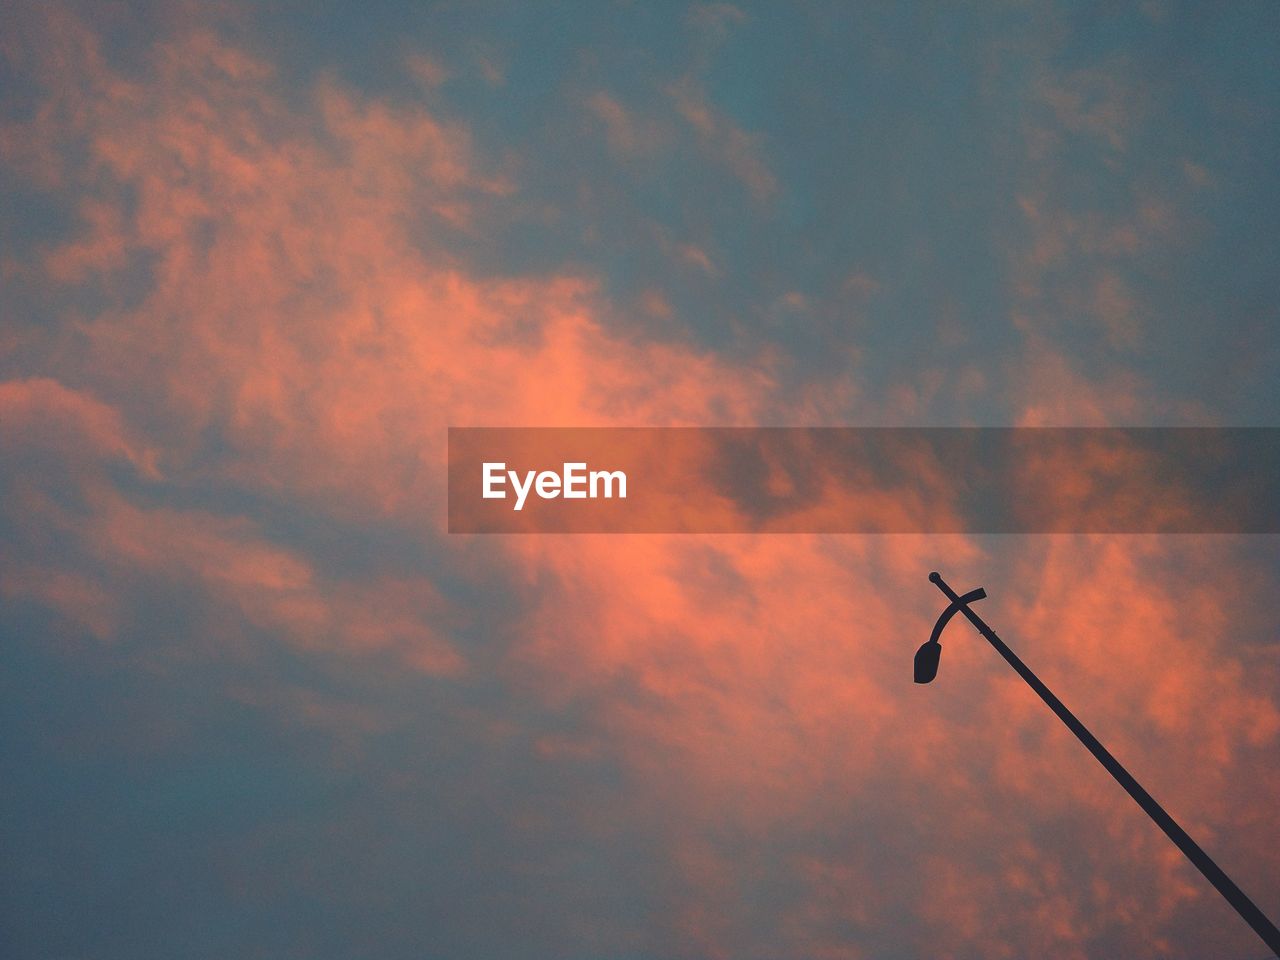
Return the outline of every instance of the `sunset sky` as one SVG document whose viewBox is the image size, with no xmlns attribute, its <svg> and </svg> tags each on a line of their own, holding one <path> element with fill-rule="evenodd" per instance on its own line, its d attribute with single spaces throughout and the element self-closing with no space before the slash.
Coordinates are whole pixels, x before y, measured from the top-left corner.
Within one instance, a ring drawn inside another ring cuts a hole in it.
<svg viewBox="0 0 1280 960">
<path fill-rule="evenodd" d="M 0 0 L 0 953 L 7 958 L 426 960 L 1113 960 L 1263 960 L 1267 949 L 969 626 L 953 622 L 937 682 L 913 685 L 910 660 L 946 603 L 926 577 L 936 568 L 960 591 L 985 586 L 982 613 L 1274 921 L 1280 917 L 1280 541 L 1275 535 L 473 535 L 448 533 L 446 441 L 449 426 L 1280 426 L 1280 4 L 1264 3 L 527 3 L 52 3 Z M 1061 495 L 1048 471 L 1036 496 Z"/>
</svg>

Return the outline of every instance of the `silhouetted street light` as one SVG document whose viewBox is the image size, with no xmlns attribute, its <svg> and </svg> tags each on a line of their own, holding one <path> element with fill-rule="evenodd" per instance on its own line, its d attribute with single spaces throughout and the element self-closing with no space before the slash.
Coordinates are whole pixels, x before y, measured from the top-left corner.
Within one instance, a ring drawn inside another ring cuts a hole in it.
<svg viewBox="0 0 1280 960">
<path fill-rule="evenodd" d="M 936 677 L 941 649 L 939 638 L 944 627 L 957 612 L 962 613 L 1039 696 L 1195 866 L 1260 937 L 1272 952 L 1280 955 L 1280 931 L 1063 704 L 967 604 L 987 596 L 981 588 L 959 597 L 936 571 L 928 577 L 951 601 L 938 620 L 930 638 L 916 653 L 914 666 L 915 682 L 925 684 Z"/>
</svg>

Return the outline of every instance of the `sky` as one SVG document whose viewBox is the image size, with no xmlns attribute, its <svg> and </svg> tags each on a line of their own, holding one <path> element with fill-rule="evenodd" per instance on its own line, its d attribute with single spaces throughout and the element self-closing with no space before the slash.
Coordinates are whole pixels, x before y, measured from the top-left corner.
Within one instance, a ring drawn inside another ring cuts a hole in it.
<svg viewBox="0 0 1280 960">
<path fill-rule="evenodd" d="M 944 606 L 927 573 L 988 592 L 980 611 L 1270 917 L 1280 915 L 1280 555 L 1274 535 L 466 535 L 447 532 L 446 441 L 449 426 L 1280 426 L 1280 7 L 1270 3 L 708 4 L 672 3 L 7 3 L 0 6 L 0 948 L 10 958 L 437 958 L 453 960 L 804 960 L 1157 957 L 1262 960 L 1267 950 L 977 634 L 956 619 L 935 684 L 911 684 L 911 658 Z"/>
</svg>

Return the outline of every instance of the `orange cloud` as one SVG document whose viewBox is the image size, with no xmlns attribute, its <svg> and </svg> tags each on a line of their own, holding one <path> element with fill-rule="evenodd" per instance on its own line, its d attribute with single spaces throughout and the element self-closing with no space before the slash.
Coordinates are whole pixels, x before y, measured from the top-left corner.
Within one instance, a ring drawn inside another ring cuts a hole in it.
<svg viewBox="0 0 1280 960">
<path fill-rule="evenodd" d="M 51 285 L 86 283 L 145 260 L 148 281 L 49 337 L 39 375 L 0 384 L 0 441 L 21 454 L 47 446 L 56 453 L 47 491 L 30 482 L 5 504 L 30 556 L 2 569 L 6 591 L 55 607 L 104 640 L 130 622 L 129 583 L 195 585 L 236 625 L 202 625 L 210 634 L 262 631 L 306 652 L 387 657 L 409 669 L 463 683 L 479 669 L 549 711 L 579 711 L 581 730 L 532 738 L 531 750 L 550 765 L 605 754 L 622 769 L 624 813 L 635 818 L 680 891 L 654 925 L 670 932 L 672 955 L 854 957 L 886 929 L 907 929 L 921 956 L 1092 956 L 1094 943 L 1125 942 L 1138 957 L 1175 941 L 1199 946 L 1223 916 L 1123 797 L 964 623 L 949 628 L 942 679 L 931 689 L 910 684 L 910 656 L 942 606 L 924 576 L 939 563 L 959 586 L 987 579 L 990 619 L 1171 807 L 1257 877 L 1275 877 L 1280 845 L 1225 839 L 1234 823 L 1265 831 L 1269 789 L 1234 783 L 1249 751 L 1272 749 L 1279 734 L 1274 665 L 1249 659 L 1232 644 L 1230 603 L 1258 603 L 1230 586 L 1241 561 L 1229 547 L 1192 539 L 745 536 L 523 537 L 489 543 L 444 535 L 445 432 L 448 425 L 748 425 L 768 419 L 822 421 L 855 386 L 818 383 L 792 407 L 778 404 L 774 357 L 739 358 L 614 330 L 599 282 L 575 273 L 499 278 L 470 271 L 449 240 L 515 189 L 480 156 L 465 126 L 323 82 L 300 99 L 284 96 L 272 66 L 199 27 L 157 45 L 142 77 L 126 79 L 106 65 L 90 33 L 59 15 L 47 26 L 37 73 L 47 88 L 35 118 L 0 131 L 5 159 L 42 183 L 74 185 L 85 228 L 39 259 Z M 457 637 L 473 615 L 427 573 L 341 574 L 275 537 L 245 509 L 184 501 L 206 487 L 307 508 L 330 522 L 390 524 L 490 591 L 500 577 L 518 624 L 492 663 L 475 664 Z M 1134 382 L 1087 384 L 1049 347 L 1033 356 L 1018 398 L 1023 423 L 1119 421 L 1146 411 Z M 757 145 L 687 83 L 671 89 L 682 117 L 758 199 L 778 190 Z M 1118 118 L 1059 97 L 1064 119 L 1110 139 Z M 298 715 L 342 726 L 341 715 L 303 695 L 289 700 Z M 76 562 L 41 555 L 54 534 L 75 542 Z M 686 261 L 713 273 L 709 254 L 687 246 Z M 115 460 L 131 465 L 128 483 L 106 469 Z M 76 510 L 57 500 L 64 488 L 79 492 Z M 769 896 L 778 886 L 789 892 L 775 914 Z"/>
</svg>

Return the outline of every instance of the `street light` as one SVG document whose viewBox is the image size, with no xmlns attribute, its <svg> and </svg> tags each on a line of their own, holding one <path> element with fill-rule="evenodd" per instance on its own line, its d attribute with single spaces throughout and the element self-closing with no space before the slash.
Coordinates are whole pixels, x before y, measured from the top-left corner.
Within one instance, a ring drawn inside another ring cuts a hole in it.
<svg viewBox="0 0 1280 960">
<path fill-rule="evenodd" d="M 1273 953 L 1280 955 L 1280 931 L 1106 749 L 1093 735 L 968 605 L 972 601 L 984 598 L 987 594 L 980 588 L 959 597 L 936 571 L 928 577 L 951 602 L 939 618 L 929 639 L 916 653 L 914 669 L 916 683 L 929 683 L 936 677 L 941 650 L 940 633 L 955 613 L 961 612 L 1040 697 L 1124 789 L 1261 938 Z"/>
</svg>

